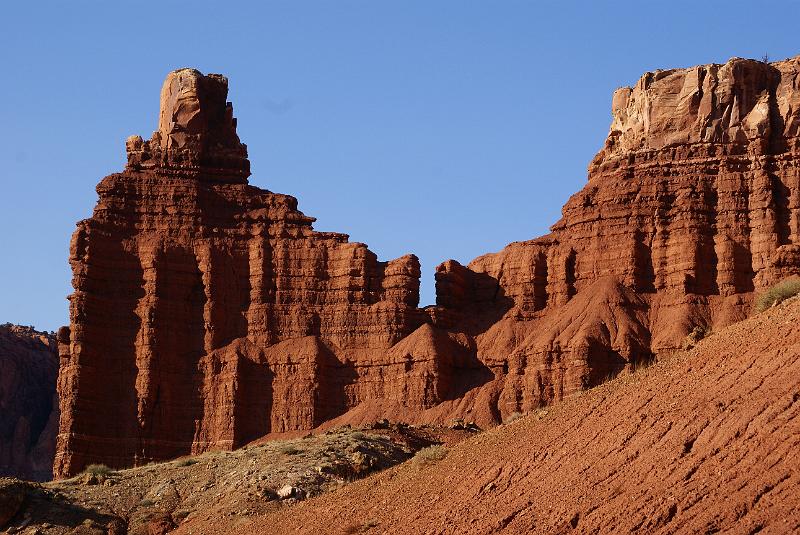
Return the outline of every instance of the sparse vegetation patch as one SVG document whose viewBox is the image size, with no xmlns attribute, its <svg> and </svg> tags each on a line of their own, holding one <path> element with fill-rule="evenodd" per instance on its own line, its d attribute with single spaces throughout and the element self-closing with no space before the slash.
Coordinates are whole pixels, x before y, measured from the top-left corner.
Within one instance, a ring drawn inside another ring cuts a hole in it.
<svg viewBox="0 0 800 535">
<path fill-rule="evenodd" d="M 431 464 L 442 460 L 447 456 L 448 450 L 447 448 L 441 445 L 434 445 L 422 449 L 418 451 L 414 458 L 414 462 L 422 464 Z"/>
<path fill-rule="evenodd" d="M 524 416 L 521 412 L 513 412 L 508 417 L 507 416 L 503 422 L 505 424 L 509 424 L 517 420 L 518 420 Z"/>
<path fill-rule="evenodd" d="M 800 278 L 794 278 L 782 281 L 760 294 L 757 299 L 754 307 L 756 312 L 760 313 L 769 308 L 776 305 L 789 298 L 800 294 Z"/>
<path fill-rule="evenodd" d="M 298 448 L 294 445 L 290 443 L 282 444 L 277 447 L 278 452 L 284 455 L 289 455 L 287 456 L 296 455 L 303 452 Z"/>
<path fill-rule="evenodd" d="M 103 464 L 91 464 L 84 469 L 83 473 L 91 475 L 98 477 L 107 477 L 113 475 L 114 471 L 109 467 Z"/>
</svg>

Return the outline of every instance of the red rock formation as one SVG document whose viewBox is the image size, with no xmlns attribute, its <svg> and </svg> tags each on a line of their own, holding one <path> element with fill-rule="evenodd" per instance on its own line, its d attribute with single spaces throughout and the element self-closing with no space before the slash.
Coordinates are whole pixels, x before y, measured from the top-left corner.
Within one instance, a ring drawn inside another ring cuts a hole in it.
<svg viewBox="0 0 800 535">
<path fill-rule="evenodd" d="M 438 267 L 437 282 L 439 305 L 461 311 L 468 332 L 476 333 L 479 360 L 492 364 L 508 358 L 509 373 L 502 386 L 498 409 L 503 414 L 532 408 L 601 381 L 606 376 L 660 352 L 676 349 L 694 327 L 719 328 L 745 317 L 754 292 L 800 271 L 800 182 L 798 170 L 798 143 L 800 58 L 771 64 L 734 58 L 727 63 L 644 74 L 635 87 L 616 90 L 612 103 L 613 121 L 604 147 L 589 165 L 589 183 L 569 200 L 550 235 L 529 242 L 513 243 L 500 252 L 475 259 L 467 268 L 447 262 Z"/>
<path fill-rule="evenodd" d="M 74 272 L 70 330 L 61 342 L 62 372 L 58 383 L 63 413 L 56 462 L 57 475 L 71 474 L 93 461 L 120 466 L 215 448 L 232 448 L 270 432 L 311 428 L 346 410 L 363 397 L 383 395 L 384 369 L 375 367 L 383 353 L 422 324 L 424 315 L 418 308 L 419 262 L 413 255 L 382 263 L 364 244 L 347 242 L 347 235 L 312 231 L 313 219 L 297 211 L 297 199 L 248 186 L 246 149 L 237 138 L 225 77 L 185 69 L 169 74 L 162 91 L 159 129 L 147 143 L 136 137 L 128 138 L 128 166 L 125 172 L 104 178 L 97 189 L 100 198 L 92 218 L 79 223 L 72 240 L 70 260 Z M 395 375 L 402 377 L 405 369 L 399 364 Z"/>
<path fill-rule="evenodd" d="M 605 145 L 590 166 L 588 186 L 570 199 L 550 235 L 480 257 L 465 267 L 450 260 L 437 268 L 437 307 L 418 310 L 419 263 L 413 255 L 382 263 L 362 244 L 348 242 L 345 235 L 312 231 L 313 219 L 298 212 L 296 199 L 248 186 L 246 149 L 237 138 L 225 78 L 186 69 L 169 74 L 163 88 L 159 129 L 148 142 L 129 137 L 127 170 L 105 178 L 98 187 L 99 201 L 92 218 L 79 223 L 70 248 L 75 291 L 71 298 L 71 330 L 61 340 L 61 424 L 55 470 L 58 475 L 73 474 L 89 461 L 121 466 L 216 448 L 233 448 L 266 433 L 313 428 L 328 420 L 351 421 L 383 415 L 413 420 L 439 420 L 463 415 L 485 424 L 560 399 L 664 351 L 675 350 L 694 327 L 720 327 L 745 316 L 754 291 L 800 270 L 797 154 L 798 116 L 795 87 L 800 59 L 771 64 L 735 58 L 726 64 L 646 74 L 635 87 L 614 94 L 612 127 Z"/>
<path fill-rule="evenodd" d="M 366 533 L 466 535 L 505 534 L 602 534 L 800 533 L 800 473 L 796 456 L 800 431 L 800 301 L 794 300 L 708 336 L 693 349 L 557 405 L 448 448 L 445 458 L 420 467 L 418 462 L 409 462 L 293 507 L 274 508 L 243 523 L 218 515 L 191 515 L 174 535 Z"/>
<path fill-rule="evenodd" d="M 58 402 L 55 392 L 58 361 L 55 338 L 52 334 L 38 332 L 29 327 L 6 324 L 0 327 L 0 475 L 40 481 L 52 479 L 52 467 L 58 424 Z"/>
</svg>

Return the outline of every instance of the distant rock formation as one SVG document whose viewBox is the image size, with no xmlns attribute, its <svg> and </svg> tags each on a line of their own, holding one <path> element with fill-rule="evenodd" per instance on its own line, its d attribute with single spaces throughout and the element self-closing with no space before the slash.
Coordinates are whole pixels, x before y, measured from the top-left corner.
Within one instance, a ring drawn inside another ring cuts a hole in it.
<svg viewBox="0 0 800 535">
<path fill-rule="evenodd" d="M 52 466 L 59 420 L 58 403 L 55 387 L 58 370 L 58 359 L 55 337 L 51 334 L 39 332 L 30 327 L 5 324 L 0 326 L 0 476 L 11 476 L 28 480 L 45 481 L 52 478 Z"/>
<path fill-rule="evenodd" d="M 451 260 L 436 268 L 437 306 L 418 309 L 419 263 L 413 255 L 382 263 L 364 244 L 347 242 L 347 235 L 312 231 L 313 219 L 298 212 L 295 198 L 248 186 L 246 148 L 238 141 L 224 77 L 186 69 L 169 74 L 162 90 L 159 128 L 150 141 L 129 137 L 127 170 L 104 178 L 97 188 L 100 198 L 92 218 L 80 222 L 72 240 L 70 260 L 74 272 L 70 328 L 59 334 L 61 365 L 59 387 L 62 415 L 55 468 L 57 477 L 73 474 L 92 461 L 122 467 L 214 448 L 232 448 L 269 433 L 313 428 L 328 421 L 353 423 L 384 416 L 416 421 L 442 421 L 459 416 L 487 425 L 587 388 L 659 353 L 679 348 L 690 331 L 724 326 L 747 315 L 754 291 L 800 271 L 800 175 L 797 168 L 799 58 L 771 64 L 735 58 L 726 64 L 645 74 L 635 87 L 618 90 L 613 99 L 613 123 L 604 147 L 591 163 L 587 187 L 570 199 L 550 234 L 476 259 L 465 267 Z"/>
</svg>

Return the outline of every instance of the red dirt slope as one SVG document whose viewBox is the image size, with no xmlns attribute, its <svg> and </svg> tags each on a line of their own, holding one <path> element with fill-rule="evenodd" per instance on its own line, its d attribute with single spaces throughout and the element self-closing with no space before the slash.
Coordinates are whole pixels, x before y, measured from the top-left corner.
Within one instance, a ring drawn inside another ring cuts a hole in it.
<svg viewBox="0 0 800 535">
<path fill-rule="evenodd" d="M 409 533 L 468 534 L 489 533 L 627 533 L 709 533 L 719 531 L 738 533 L 781 533 L 800 531 L 800 305 L 797 299 L 711 335 L 692 350 L 581 394 L 558 405 L 456 445 L 445 459 L 431 464 L 409 462 L 337 491 L 256 520 L 235 533 Z M 181 526 L 181 533 L 201 533 L 204 526 L 190 522 Z"/>
</svg>

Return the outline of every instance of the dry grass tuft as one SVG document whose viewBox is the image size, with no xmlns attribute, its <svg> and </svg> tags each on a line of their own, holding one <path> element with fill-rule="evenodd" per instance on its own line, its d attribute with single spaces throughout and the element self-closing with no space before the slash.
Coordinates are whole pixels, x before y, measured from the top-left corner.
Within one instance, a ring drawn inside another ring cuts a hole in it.
<svg viewBox="0 0 800 535">
<path fill-rule="evenodd" d="M 433 445 L 419 450 L 413 458 L 414 462 L 421 464 L 431 464 L 442 460 L 447 456 L 448 450 L 447 448 L 441 445 Z"/>
<path fill-rule="evenodd" d="M 518 420 L 524 416 L 521 412 L 514 412 L 507 416 L 503 422 L 505 424 L 509 424 L 513 422 Z"/>
<path fill-rule="evenodd" d="M 289 456 L 296 455 L 303 452 L 303 450 L 297 447 L 291 443 L 285 443 L 277 446 L 277 451 L 282 454 Z"/>
<path fill-rule="evenodd" d="M 362 524 L 353 524 L 349 526 L 344 528 L 343 533 L 346 535 L 352 535 L 356 534 L 365 533 L 371 530 L 371 529 L 379 526 L 378 522 L 374 520 L 370 520 Z"/>
<path fill-rule="evenodd" d="M 796 295 L 800 294 L 800 278 L 794 278 L 782 281 L 760 294 L 756 300 L 755 307 L 755 312 L 762 312 L 767 309 L 778 304 L 787 299 Z"/>
</svg>

